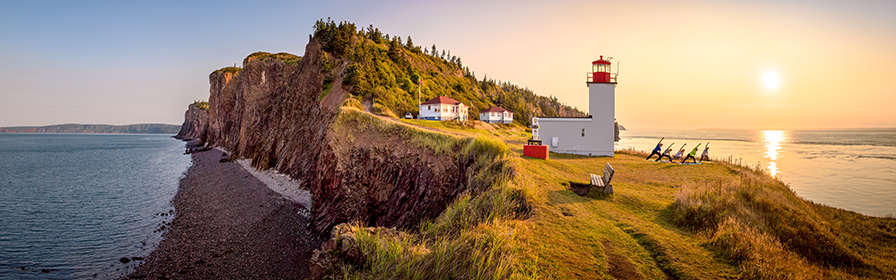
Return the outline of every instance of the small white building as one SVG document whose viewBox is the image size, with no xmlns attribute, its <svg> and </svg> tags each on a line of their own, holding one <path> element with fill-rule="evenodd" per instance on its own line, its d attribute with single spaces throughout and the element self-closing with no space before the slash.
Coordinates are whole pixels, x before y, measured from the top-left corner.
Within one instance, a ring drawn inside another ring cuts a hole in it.
<svg viewBox="0 0 896 280">
<path fill-rule="evenodd" d="M 490 108 L 480 111 L 479 118 L 481 121 L 491 123 L 501 123 L 508 124 L 513 122 L 513 113 L 503 108 L 499 107 L 490 107 Z"/>
<path fill-rule="evenodd" d="M 615 75 L 611 75 L 609 57 L 606 61 L 602 55 L 600 59 L 592 62 L 592 72 L 587 73 L 586 83 L 589 89 L 589 116 L 581 118 L 547 118 L 539 117 L 533 118 L 533 140 L 540 140 L 544 145 L 548 145 L 552 152 L 596 156 L 614 156 L 614 129 L 615 109 L 615 88 L 617 84 Z"/>
<path fill-rule="evenodd" d="M 419 110 L 419 119 L 444 121 L 451 120 L 456 120 L 464 122 L 468 120 L 468 109 L 469 107 L 458 101 L 444 96 L 439 96 L 421 104 Z"/>
</svg>

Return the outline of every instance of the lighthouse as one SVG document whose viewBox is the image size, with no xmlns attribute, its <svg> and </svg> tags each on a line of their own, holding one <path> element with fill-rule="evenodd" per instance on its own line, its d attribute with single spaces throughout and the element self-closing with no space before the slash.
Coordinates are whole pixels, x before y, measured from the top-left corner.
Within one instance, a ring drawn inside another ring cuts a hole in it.
<svg viewBox="0 0 896 280">
<path fill-rule="evenodd" d="M 612 73 L 610 58 L 601 57 L 592 62 L 591 72 L 587 73 L 586 84 L 588 88 L 589 100 L 589 113 L 588 117 L 572 118 L 557 118 L 537 117 L 533 118 L 533 139 L 541 143 L 553 152 L 594 156 L 614 156 L 614 148 L 615 90 L 617 83 L 616 74 Z"/>
</svg>

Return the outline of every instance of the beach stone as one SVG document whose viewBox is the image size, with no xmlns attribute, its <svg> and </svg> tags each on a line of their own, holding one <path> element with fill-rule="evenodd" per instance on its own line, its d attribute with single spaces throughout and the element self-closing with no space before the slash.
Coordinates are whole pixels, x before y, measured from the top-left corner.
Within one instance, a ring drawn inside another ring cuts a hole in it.
<svg viewBox="0 0 896 280">
<path fill-rule="evenodd" d="M 128 263 L 132 260 L 126 257 L 122 257 L 119 261 L 124 264 Z"/>
<path fill-rule="evenodd" d="M 341 223 L 335 226 L 334 226 L 332 230 L 331 231 L 331 238 L 336 238 L 340 236 L 345 233 L 351 233 L 352 231 L 351 225 L 347 223 Z"/>
</svg>

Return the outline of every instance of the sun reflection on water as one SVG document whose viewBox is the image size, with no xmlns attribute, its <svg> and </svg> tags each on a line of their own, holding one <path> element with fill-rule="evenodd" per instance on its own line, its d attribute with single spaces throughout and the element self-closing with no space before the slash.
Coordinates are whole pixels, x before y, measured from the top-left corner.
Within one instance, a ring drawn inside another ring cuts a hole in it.
<svg viewBox="0 0 896 280">
<path fill-rule="evenodd" d="M 777 161 L 781 156 L 781 144 L 787 139 L 786 136 L 785 131 L 779 130 L 768 130 L 762 131 L 763 137 L 763 142 L 765 146 L 766 150 L 764 156 L 771 160 L 768 164 L 769 173 L 772 177 L 776 177 L 779 172 L 777 165 Z"/>
</svg>

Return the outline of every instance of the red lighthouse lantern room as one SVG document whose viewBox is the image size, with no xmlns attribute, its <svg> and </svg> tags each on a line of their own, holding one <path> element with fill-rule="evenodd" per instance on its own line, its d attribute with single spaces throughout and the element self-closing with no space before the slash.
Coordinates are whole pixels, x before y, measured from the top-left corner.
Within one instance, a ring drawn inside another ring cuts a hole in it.
<svg viewBox="0 0 896 280">
<path fill-rule="evenodd" d="M 611 77 L 610 69 L 611 67 L 610 59 L 612 59 L 608 57 L 606 61 L 601 55 L 600 59 L 592 62 L 592 72 L 588 74 L 588 78 L 587 82 L 592 83 L 616 83 L 615 79 Z"/>
</svg>

